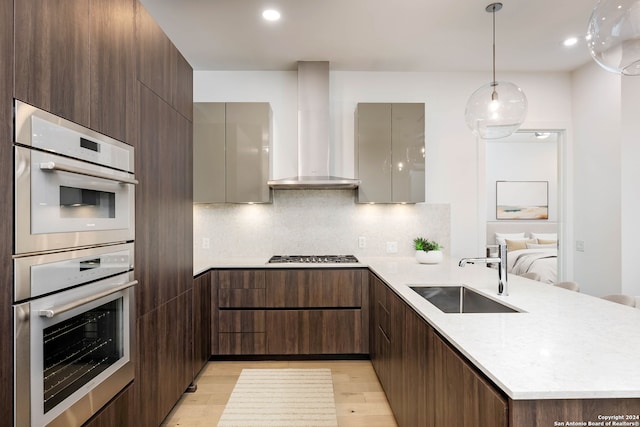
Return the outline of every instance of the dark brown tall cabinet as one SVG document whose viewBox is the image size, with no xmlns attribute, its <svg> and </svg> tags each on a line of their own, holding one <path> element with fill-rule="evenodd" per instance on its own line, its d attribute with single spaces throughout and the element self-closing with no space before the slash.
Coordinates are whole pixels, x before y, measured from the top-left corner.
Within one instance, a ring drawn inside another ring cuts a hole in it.
<svg viewBox="0 0 640 427">
<path fill-rule="evenodd" d="M 0 348 L 8 351 L 0 351 L 0 419 L 11 421 L 13 409 L 12 303 L 12 271 L 13 165 L 12 142 L 13 98 L 16 98 L 134 146 L 136 151 L 136 178 L 141 182 L 136 189 L 136 232 L 135 275 L 139 282 L 136 291 L 136 379 L 85 425 L 93 427 L 158 426 L 191 382 L 205 356 L 193 339 L 194 329 L 208 337 L 193 324 L 197 316 L 209 317 L 205 307 L 193 307 L 202 295 L 194 293 L 192 269 L 192 69 L 138 0 L 59 0 L 53 1 L 25 0 L 0 0 L 0 136 L 0 187 L 4 195 L 0 205 L 0 278 Z M 206 292 L 208 286 L 196 286 L 197 293 Z"/>
<path fill-rule="evenodd" d="M 0 187 L 3 195 L 0 201 L 0 264 L 0 349 L 0 415 L 0 420 L 12 420 L 13 386 L 13 355 L 11 350 L 13 343 L 11 306 L 13 297 L 12 282 L 12 265 L 13 241 L 12 237 L 13 199 L 13 184 L 12 125 L 13 111 L 11 102 L 13 89 L 13 1 L 7 0 L 0 0 L 0 150 Z"/>
<path fill-rule="evenodd" d="M 191 67 L 184 66 L 184 59 L 142 6 L 138 4 L 136 19 L 137 109 L 138 132 L 136 150 L 136 174 L 140 182 L 136 196 L 136 264 L 139 283 L 137 297 L 137 327 L 138 353 L 135 385 L 136 425 L 156 426 L 161 423 L 193 379 L 193 323 L 192 173 L 191 109 L 186 107 L 192 103 L 192 82 Z"/>
<path fill-rule="evenodd" d="M 135 0 L 62 0 L 54 2 L 43 2 L 35 0 L 22 0 L 15 2 L 16 35 L 15 44 L 15 96 L 19 99 L 122 141 L 129 142 L 126 125 L 134 126 L 135 122 L 129 121 L 134 111 L 133 86 L 135 79 L 133 59 L 135 6 Z"/>
</svg>

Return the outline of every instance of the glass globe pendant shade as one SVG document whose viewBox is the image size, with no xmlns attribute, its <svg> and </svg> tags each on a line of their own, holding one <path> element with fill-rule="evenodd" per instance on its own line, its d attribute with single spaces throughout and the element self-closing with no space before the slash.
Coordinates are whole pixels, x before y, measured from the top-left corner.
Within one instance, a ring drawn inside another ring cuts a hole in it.
<svg viewBox="0 0 640 427">
<path fill-rule="evenodd" d="M 467 126 L 477 136 L 483 139 L 497 139 L 509 136 L 521 126 L 526 117 L 528 105 L 526 96 L 521 88 L 510 82 L 499 81 L 489 83 L 476 90 L 469 99 L 466 106 L 465 115 Z"/>
<path fill-rule="evenodd" d="M 595 61 L 605 70 L 629 76 L 640 75 L 640 0 L 601 0 L 596 4 L 589 21 L 586 39 L 589 51 Z"/>
</svg>

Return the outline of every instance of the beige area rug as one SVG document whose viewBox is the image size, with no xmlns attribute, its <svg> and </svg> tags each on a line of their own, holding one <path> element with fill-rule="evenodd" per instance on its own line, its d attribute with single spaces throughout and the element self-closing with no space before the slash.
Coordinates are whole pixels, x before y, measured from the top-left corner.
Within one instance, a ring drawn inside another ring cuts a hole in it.
<svg viewBox="0 0 640 427">
<path fill-rule="evenodd" d="M 217 427 L 337 427 L 337 421 L 331 369 L 243 369 L 219 421 Z"/>
</svg>

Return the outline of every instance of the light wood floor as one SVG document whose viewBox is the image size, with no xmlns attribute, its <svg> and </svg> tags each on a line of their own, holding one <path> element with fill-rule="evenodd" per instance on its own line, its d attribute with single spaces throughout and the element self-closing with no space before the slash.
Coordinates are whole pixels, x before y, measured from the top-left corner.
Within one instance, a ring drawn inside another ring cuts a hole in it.
<svg viewBox="0 0 640 427">
<path fill-rule="evenodd" d="M 337 414 L 339 427 L 397 427 L 389 405 L 375 373 L 369 361 L 281 361 L 249 362 L 223 362 L 215 361 L 208 364 L 196 379 L 197 389 L 195 393 L 185 393 L 160 427 L 215 427 L 224 409 L 226 403 L 243 368 L 330 368 L 332 373 Z"/>
</svg>

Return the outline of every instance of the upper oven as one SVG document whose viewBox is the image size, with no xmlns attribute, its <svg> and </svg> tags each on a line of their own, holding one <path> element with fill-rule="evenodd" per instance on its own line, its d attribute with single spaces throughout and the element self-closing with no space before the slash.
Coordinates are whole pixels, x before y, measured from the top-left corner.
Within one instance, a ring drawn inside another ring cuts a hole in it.
<svg viewBox="0 0 640 427">
<path fill-rule="evenodd" d="M 15 110 L 14 182 L 15 188 L 15 254 L 20 254 L 135 240 L 135 202 L 134 151 L 133 147 L 17 100 Z"/>
</svg>

